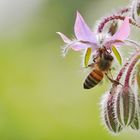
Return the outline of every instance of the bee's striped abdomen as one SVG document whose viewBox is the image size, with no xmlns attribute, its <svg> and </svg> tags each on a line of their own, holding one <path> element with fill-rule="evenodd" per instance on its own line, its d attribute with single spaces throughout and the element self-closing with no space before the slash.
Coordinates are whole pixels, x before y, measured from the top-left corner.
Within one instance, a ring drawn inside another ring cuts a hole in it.
<svg viewBox="0 0 140 140">
<path fill-rule="evenodd" d="M 84 89 L 88 89 L 92 88 L 98 84 L 103 78 L 103 73 L 101 71 L 94 69 L 87 77 L 85 80 L 83 87 L 84 85 Z"/>
</svg>

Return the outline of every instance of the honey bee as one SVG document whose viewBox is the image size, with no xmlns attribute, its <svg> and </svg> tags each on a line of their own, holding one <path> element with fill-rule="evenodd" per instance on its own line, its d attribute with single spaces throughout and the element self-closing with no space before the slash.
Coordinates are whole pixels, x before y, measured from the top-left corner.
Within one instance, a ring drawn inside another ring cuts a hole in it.
<svg viewBox="0 0 140 140">
<path fill-rule="evenodd" d="M 108 78 L 111 82 L 115 82 L 116 81 L 110 78 L 109 77 L 107 74 L 108 72 L 109 71 L 110 71 L 113 60 L 113 57 L 110 52 L 107 51 L 105 47 L 101 47 L 103 48 L 99 48 L 97 52 L 97 56 L 93 58 L 93 63 L 88 66 L 89 67 L 93 68 L 92 69 L 91 73 L 89 74 L 85 80 L 83 85 L 84 89 L 89 89 L 94 87 L 95 86 L 103 79 L 104 75 L 107 75 Z"/>
</svg>

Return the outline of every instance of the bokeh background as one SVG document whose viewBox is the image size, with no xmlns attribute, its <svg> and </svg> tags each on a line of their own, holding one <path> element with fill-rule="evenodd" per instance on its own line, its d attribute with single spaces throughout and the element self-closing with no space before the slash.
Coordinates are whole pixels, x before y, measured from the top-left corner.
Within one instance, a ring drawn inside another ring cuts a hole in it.
<svg viewBox="0 0 140 140">
<path fill-rule="evenodd" d="M 84 17 L 90 27 L 94 27 L 96 20 L 114 10 L 111 9 L 119 8 L 128 4 L 129 0 L 49 0 L 0 0 L 0 140 L 94 140 L 98 139 L 109 140 L 138 140 L 140 136 L 140 132 L 134 132 L 130 130 L 126 130 L 118 136 L 114 136 L 108 133 L 102 124 L 100 114 L 100 107 L 99 103 L 102 95 L 105 93 L 109 86 L 108 84 L 99 85 L 93 89 L 87 91 L 82 88 L 83 81 L 87 73 L 84 73 L 81 67 L 81 57 L 79 53 L 71 51 L 64 60 L 61 56 L 61 51 L 60 47 L 64 44 L 55 32 L 60 31 L 72 37 L 76 10 L 79 10 Z"/>
</svg>

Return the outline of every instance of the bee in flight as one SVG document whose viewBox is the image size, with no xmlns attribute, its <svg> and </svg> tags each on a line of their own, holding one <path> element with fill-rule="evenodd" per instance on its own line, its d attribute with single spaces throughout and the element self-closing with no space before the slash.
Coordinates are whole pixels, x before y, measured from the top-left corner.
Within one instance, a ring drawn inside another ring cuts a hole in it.
<svg viewBox="0 0 140 140">
<path fill-rule="evenodd" d="M 85 80 L 83 85 L 84 89 L 88 89 L 92 88 L 98 84 L 103 79 L 104 75 L 106 75 L 108 79 L 112 82 L 118 82 L 114 80 L 108 76 L 108 72 L 111 70 L 111 66 L 113 61 L 113 57 L 110 52 L 107 51 L 105 47 L 100 48 L 98 49 L 96 57 L 93 58 L 93 63 L 87 66 L 92 68 L 92 70 Z"/>
</svg>

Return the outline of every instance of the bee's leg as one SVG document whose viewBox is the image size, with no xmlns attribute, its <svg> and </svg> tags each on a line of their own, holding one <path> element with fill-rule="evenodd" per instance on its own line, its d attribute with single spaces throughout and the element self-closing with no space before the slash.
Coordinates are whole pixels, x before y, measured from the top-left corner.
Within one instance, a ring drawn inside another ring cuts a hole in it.
<svg viewBox="0 0 140 140">
<path fill-rule="evenodd" d="M 111 69 L 110 67 L 109 71 L 108 71 L 112 79 L 114 79 L 112 73 L 111 74 Z"/>
<path fill-rule="evenodd" d="M 89 64 L 88 65 L 86 68 L 90 68 L 88 67 L 93 68 L 95 65 L 97 57 L 96 57 L 94 58 L 93 59 L 93 63 Z"/>
<path fill-rule="evenodd" d="M 116 85 L 123 85 L 121 83 L 113 79 L 112 77 L 110 78 L 106 72 L 105 74 L 110 81 Z"/>
<path fill-rule="evenodd" d="M 114 71 L 115 69 L 115 67 L 111 67 L 110 70 L 110 71 Z"/>
<path fill-rule="evenodd" d="M 94 67 L 94 63 L 89 64 L 88 66 L 82 67 L 85 68 L 93 68 Z"/>
<path fill-rule="evenodd" d="M 94 65 L 96 64 L 92 63 L 87 66 L 88 67 L 94 67 Z"/>
<path fill-rule="evenodd" d="M 97 56 L 93 58 L 93 62 L 95 63 L 97 58 Z"/>
</svg>

